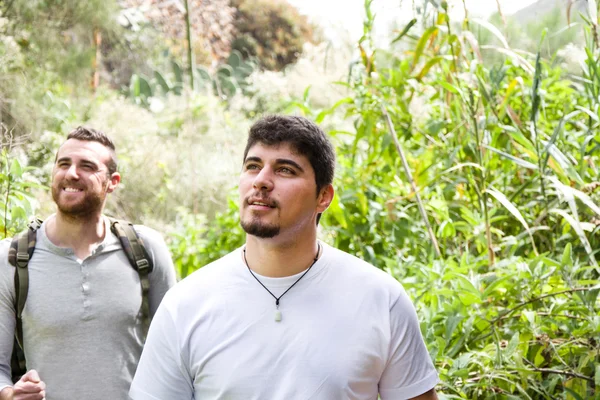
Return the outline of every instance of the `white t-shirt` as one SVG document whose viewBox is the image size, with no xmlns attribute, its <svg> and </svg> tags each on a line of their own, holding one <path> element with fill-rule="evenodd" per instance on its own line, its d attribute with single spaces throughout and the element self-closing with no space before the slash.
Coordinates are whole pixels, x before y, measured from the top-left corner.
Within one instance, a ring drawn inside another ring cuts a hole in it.
<svg viewBox="0 0 600 400">
<path fill-rule="evenodd" d="M 162 400 L 213 399 L 244 400 L 361 399 L 376 400 L 379 393 L 382 399 L 409 399 L 432 389 L 439 380 L 422 338 L 414 307 L 400 284 L 386 273 L 355 257 L 324 244 L 321 257 L 310 270 L 280 301 L 281 322 L 275 321 L 275 300 L 252 276 L 244 263 L 239 249 L 195 272 L 168 292 L 155 315 L 130 392 L 134 400 L 158 399 Z M 299 278 L 300 274 L 283 278 L 258 277 L 277 297 Z"/>
</svg>

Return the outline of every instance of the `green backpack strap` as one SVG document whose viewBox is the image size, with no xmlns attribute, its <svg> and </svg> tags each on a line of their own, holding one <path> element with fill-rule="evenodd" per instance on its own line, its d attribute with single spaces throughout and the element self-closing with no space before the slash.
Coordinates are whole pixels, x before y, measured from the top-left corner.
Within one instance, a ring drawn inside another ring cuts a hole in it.
<svg viewBox="0 0 600 400">
<path fill-rule="evenodd" d="M 149 297 L 149 273 L 152 272 L 153 266 L 152 261 L 142 239 L 139 236 L 130 222 L 126 221 L 109 218 L 110 222 L 111 230 L 119 239 L 123 249 L 132 267 L 138 272 L 141 284 L 142 300 L 141 310 L 142 316 L 142 322 L 145 334 L 147 334 L 150 322 Z"/>
<path fill-rule="evenodd" d="M 8 262 L 16 268 L 14 277 L 15 297 L 14 303 L 16 323 L 13 350 L 11 361 L 11 370 L 13 382 L 17 382 L 26 371 L 26 361 L 24 352 L 23 341 L 22 314 L 27 297 L 29 284 L 28 267 L 29 261 L 33 255 L 36 243 L 36 234 L 43 221 L 37 219 L 33 219 L 30 223 L 27 230 L 23 231 L 15 236 L 12 240 L 8 256 Z"/>
</svg>

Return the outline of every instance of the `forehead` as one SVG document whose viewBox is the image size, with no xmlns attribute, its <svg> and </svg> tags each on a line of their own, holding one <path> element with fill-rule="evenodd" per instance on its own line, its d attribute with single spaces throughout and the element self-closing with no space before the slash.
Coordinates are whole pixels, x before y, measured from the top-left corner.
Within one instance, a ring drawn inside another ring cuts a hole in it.
<svg viewBox="0 0 600 400">
<path fill-rule="evenodd" d="M 76 139 L 70 139 L 62 144 L 57 153 L 57 159 L 65 158 L 94 160 L 105 163 L 111 158 L 110 149 L 98 142 L 92 141 L 84 141 Z"/>
</svg>

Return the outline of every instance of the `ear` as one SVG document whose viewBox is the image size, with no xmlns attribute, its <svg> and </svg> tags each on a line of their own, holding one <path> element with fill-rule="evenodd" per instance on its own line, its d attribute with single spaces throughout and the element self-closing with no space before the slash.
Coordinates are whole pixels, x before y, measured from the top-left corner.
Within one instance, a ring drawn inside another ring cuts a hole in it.
<svg viewBox="0 0 600 400">
<path fill-rule="evenodd" d="M 332 201 L 334 197 L 334 187 L 330 184 L 321 189 L 320 193 L 317 199 L 317 213 L 322 213 L 328 208 Z"/>
<path fill-rule="evenodd" d="M 107 184 L 107 193 L 112 193 L 116 188 L 120 182 L 121 178 L 120 174 L 118 172 L 114 172 L 110 177 Z"/>
</svg>

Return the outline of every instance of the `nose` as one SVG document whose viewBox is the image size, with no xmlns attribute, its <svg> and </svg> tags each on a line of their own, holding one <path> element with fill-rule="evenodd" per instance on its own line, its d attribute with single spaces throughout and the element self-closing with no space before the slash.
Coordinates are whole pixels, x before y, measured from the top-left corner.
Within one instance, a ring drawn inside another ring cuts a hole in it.
<svg viewBox="0 0 600 400">
<path fill-rule="evenodd" d="M 71 164 L 73 165 L 70 165 L 65 174 L 65 177 L 69 179 L 74 179 L 74 180 L 78 179 L 78 174 L 77 167 L 75 164 Z"/>
<path fill-rule="evenodd" d="M 256 190 L 264 190 L 269 191 L 273 189 L 272 172 L 269 167 L 265 166 L 261 170 L 256 176 L 253 182 L 253 188 Z"/>
</svg>

